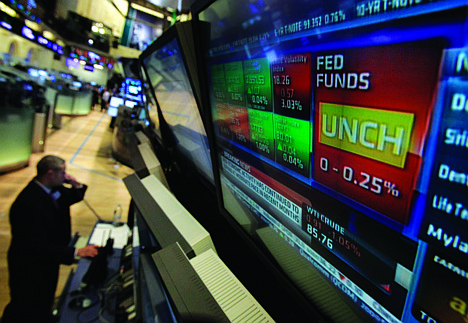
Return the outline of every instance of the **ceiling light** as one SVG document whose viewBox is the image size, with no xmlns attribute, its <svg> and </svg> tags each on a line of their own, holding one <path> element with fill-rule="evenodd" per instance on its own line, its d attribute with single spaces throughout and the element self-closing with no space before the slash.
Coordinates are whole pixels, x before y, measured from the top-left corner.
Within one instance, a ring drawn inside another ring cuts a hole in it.
<svg viewBox="0 0 468 323">
<path fill-rule="evenodd" d="M 135 3 L 131 3 L 131 7 L 137 10 L 144 12 L 162 19 L 164 19 L 165 15 L 161 13 L 148 8 L 142 6 Z"/>
<path fill-rule="evenodd" d="M 31 29 L 35 31 L 40 32 L 42 31 L 42 28 L 36 23 L 32 21 L 25 19 L 25 21 L 24 21 L 26 25 L 27 26 Z"/>
<path fill-rule="evenodd" d="M 45 30 L 47 31 L 43 31 L 43 36 L 49 40 L 53 41 L 55 40 L 55 36 L 52 32 Z"/>
<path fill-rule="evenodd" d="M 18 15 L 15 10 L 7 6 L 2 2 L 0 2 L 0 10 L 4 12 L 10 16 L 13 17 L 17 17 Z"/>
</svg>

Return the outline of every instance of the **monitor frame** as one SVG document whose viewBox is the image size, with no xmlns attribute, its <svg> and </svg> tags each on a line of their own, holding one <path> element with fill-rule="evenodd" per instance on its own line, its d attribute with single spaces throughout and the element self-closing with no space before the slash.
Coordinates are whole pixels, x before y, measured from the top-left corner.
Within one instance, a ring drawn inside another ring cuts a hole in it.
<svg viewBox="0 0 468 323">
<path fill-rule="evenodd" d="M 170 42 L 175 40 L 178 46 L 185 70 L 193 95 L 197 110 L 195 111 L 199 114 L 205 133 L 207 128 L 206 117 L 204 114 L 205 109 L 201 108 L 201 86 L 199 82 L 199 70 L 198 57 L 196 53 L 197 47 L 194 42 L 193 25 L 190 20 L 185 22 L 179 22 L 169 28 L 149 46 L 139 57 L 139 63 L 146 81 L 149 85 L 148 89 L 156 105 L 161 133 L 161 141 L 162 147 L 169 151 L 175 161 L 183 166 L 176 168 L 196 175 L 210 190 L 214 191 L 214 186 L 208 178 L 209 176 L 192 161 L 190 157 L 186 155 L 186 151 L 179 151 L 175 149 L 179 141 L 173 130 L 164 117 L 160 102 L 158 100 L 144 61 L 156 51 L 160 49 Z M 186 150 L 186 147 L 180 146 Z M 211 160 L 209 160 L 211 166 Z"/>
</svg>

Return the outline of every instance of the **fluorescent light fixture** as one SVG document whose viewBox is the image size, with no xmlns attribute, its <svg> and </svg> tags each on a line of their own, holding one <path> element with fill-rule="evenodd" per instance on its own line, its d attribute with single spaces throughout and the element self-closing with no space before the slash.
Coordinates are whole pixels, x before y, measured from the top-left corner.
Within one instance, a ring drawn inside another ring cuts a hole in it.
<svg viewBox="0 0 468 323">
<path fill-rule="evenodd" d="M 39 26 L 40 25 L 32 21 L 25 19 L 25 21 L 24 21 L 26 26 L 35 31 L 40 32 L 42 31 L 42 28 Z"/>
<path fill-rule="evenodd" d="M 0 10 L 4 12 L 10 16 L 13 17 L 17 17 L 18 15 L 15 10 L 9 7 L 2 2 L 0 2 Z"/>
<path fill-rule="evenodd" d="M 55 35 L 49 31 L 45 30 L 44 32 L 43 30 L 43 37 L 44 37 L 52 41 L 56 40 L 55 39 Z"/>
<path fill-rule="evenodd" d="M 137 10 L 144 12 L 162 19 L 164 19 L 165 15 L 161 13 L 148 8 L 142 6 L 135 3 L 131 3 L 131 7 Z"/>
</svg>

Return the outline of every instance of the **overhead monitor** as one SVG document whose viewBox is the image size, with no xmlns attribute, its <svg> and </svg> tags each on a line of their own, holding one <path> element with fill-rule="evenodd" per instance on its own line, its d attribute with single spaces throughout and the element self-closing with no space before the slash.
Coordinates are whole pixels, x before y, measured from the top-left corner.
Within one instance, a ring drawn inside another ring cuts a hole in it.
<svg viewBox="0 0 468 323">
<path fill-rule="evenodd" d="M 465 322 L 468 312 L 468 205 L 467 102 L 468 88 L 467 1 L 315 1 L 299 0 L 281 1 L 219 0 L 198 2 L 193 6 L 194 22 L 210 23 L 209 45 L 201 54 L 205 75 L 207 111 L 211 116 L 208 129 L 215 158 L 215 175 L 222 212 L 240 225 L 263 253 L 274 258 L 294 288 L 310 306 L 304 310 L 316 308 L 329 322 Z"/>
</svg>

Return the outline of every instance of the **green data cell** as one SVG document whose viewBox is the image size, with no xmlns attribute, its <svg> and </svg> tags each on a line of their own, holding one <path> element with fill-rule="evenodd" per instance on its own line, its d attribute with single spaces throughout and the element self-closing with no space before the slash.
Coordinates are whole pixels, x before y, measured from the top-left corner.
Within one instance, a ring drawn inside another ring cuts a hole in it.
<svg viewBox="0 0 468 323">
<path fill-rule="evenodd" d="M 269 62 L 267 58 L 258 58 L 260 59 L 255 59 L 243 61 L 244 71 L 244 77 L 247 103 L 247 107 L 253 109 L 272 112 L 273 110 L 271 79 L 271 74 Z"/>
<path fill-rule="evenodd" d="M 249 112 L 249 123 L 251 139 L 251 148 L 256 152 L 270 159 L 274 160 L 274 150 L 275 152 L 274 139 L 273 114 L 270 112 L 265 112 L 251 109 Z"/>
<path fill-rule="evenodd" d="M 311 122 L 277 115 L 274 115 L 274 123 L 275 133 L 274 131 L 275 142 L 276 162 L 304 176 L 309 177 L 310 161 L 310 149 L 309 151 L 311 137 L 310 132 L 311 126 Z"/>
<path fill-rule="evenodd" d="M 239 106 L 245 107 L 245 100 L 244 77 L 242 60 L 238 62 L 232 62 L 224 64 L 224 69 L 227 89 L 228 99 L 228 103 Z"/>
<path fill-rule="evenodd" d="M 214 100 L 217 102 L 227 103 L 228 94 L 227 91 L 226 81 L 224 69 L 224 64 L 220 64 L 218 65 L 214 65 L 210 67 L 211 76 L 211 80 L 213 89 Z"/>
</svg>

